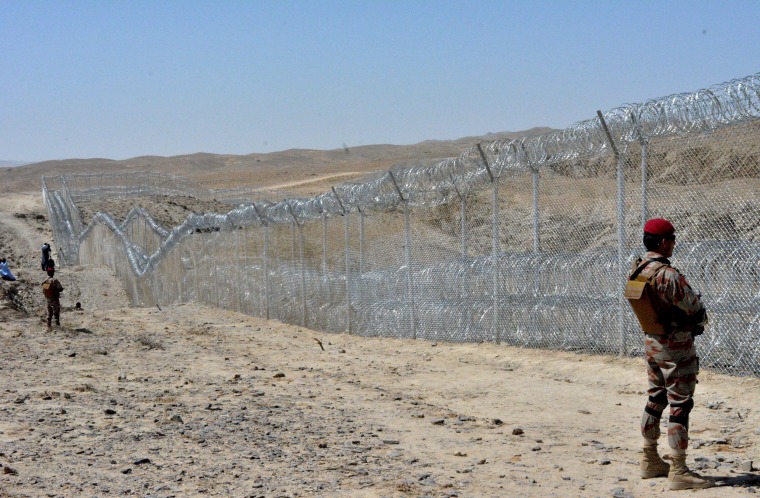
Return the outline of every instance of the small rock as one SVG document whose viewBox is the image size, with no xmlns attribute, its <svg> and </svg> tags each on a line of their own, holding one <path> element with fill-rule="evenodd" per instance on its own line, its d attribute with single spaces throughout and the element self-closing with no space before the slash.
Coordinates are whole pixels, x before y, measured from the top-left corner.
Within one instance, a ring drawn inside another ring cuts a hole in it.
<svg viewBox="0 0 760 498">
<path fill-rule="evenodd" d="M 16 469 L 6 466 L 4 467 L 3 468 L 3 472 L 4 474 L 17 475 L 18 473 L 18 471 Z"/>
<path fill-rule="evenodd" d="M 272 377 L 275 378 L 284 378 L 285 376 L 285 374 L 280 372 L 281 373 L 277 373 Z"/>
<path fill-rule="evenodd" d="M 524 430 L 521 428 L 514 428 L 512 431 L 512 435 L 520 435 L 524 434 Z"/>
<path fill-rule="evenodd" d="M 396 445 L 400 444 L 400 441 L 398 440 L 383 440 L 381 441 L 385 444 L 392 445 Z"/>
<path fill-rule="evenodd" d="M 181 416 L 177 414 L 176 414 L 172 416 L 170 420 L 176 422 L 180 423 L 184 423 L 184 422 Z"/>
<path fill-rule="evenodd" d="M 739 436 L 734 439 L 731 444 L 733 448 L 742 448 L 745 446 L 746 442 L 746 437 Z"/>
<path fill-rule="evenodd" d="M 141 458 L 143 459 L 139 459 L 134 462 L 133 461 L 134 465 L 138 465 L 147 464 L 151 463 L 151 460 L 147 458 Z"/>
<path fill-rule="evenodd" d="M 501 426 L 503 423 L 503 421 L 497 418 L 492 420 L 492 423 L 497 426 Z"/>
<path fill-rule="evenodd" d="M 611 490 L 612 497 L 615 498 L 634 498 L 634 495 L 633 495 L 625 490 L 625 488 L 619 487 Z"/>
<path fill-rule="evenodd" d="M 611 461 L 607 459 L 603 459 L 602 461 L 601 459 L 600 465 L 610 465 L 611 463 Z"/>
<path fill-rule="evenodd" d="M 739 465 L 739 469 L 745 472 L 751 472 L 753 469 L 753 462 L 751 461 L 744 461 Z"/>
<path fill-rule="evenodd" d="M 104 410 L 104 413 L 107 415 L 115 415 L 116 413 L 116 411 L 112 409 L 109 408 L 109 409 Z"/>
<path fill-rule="evenodd" d="M 440 418 L 442 419 L 438 419 L 431 421 L 431 424 L 436 425 L 444 425 L 444 419 Z"/>
</svg>

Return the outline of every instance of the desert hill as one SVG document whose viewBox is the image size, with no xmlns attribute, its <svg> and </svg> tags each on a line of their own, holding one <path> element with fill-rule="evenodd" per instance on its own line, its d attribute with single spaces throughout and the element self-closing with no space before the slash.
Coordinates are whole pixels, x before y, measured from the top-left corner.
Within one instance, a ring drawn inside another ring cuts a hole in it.
<svg viewBox="0 0 760 498">
<path fill-rule="evenodd" d="M 98 158 L 45 161 L 12 168 L 0 168 L 0 192 L 36 191 L 40 189 L 40 177 L 46 175 L 107 172 L 149 171 L 183 176 L 194 179 L 210 188 L 228 188 L 240 186 L 251 186 L 264 187 L 350 172 L 359 176 L 369 172 L 388 168 L 394 164 L 407 161 L 434 160 L 457 156 L 476 143 L 486 140 L 509 139 L 527 135 L 536 135 L 548 132 L 551 128 L 537 127 L 526 131 L 491 133 L 481 136 L 466 137 L 454 140 L 429 140 L 410 145 L 379 144 L 328 150 L 291 149 L 272 153 L 257 153 L 238 155 L 199 153 L 166 157 L 158 156 L 143 156 L 122 160 Z"/>
</svg>

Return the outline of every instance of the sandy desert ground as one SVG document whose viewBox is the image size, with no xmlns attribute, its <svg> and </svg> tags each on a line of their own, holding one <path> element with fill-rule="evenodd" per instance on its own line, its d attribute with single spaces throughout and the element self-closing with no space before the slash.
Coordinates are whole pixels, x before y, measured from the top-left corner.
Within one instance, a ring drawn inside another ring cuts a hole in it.
<svg viewBox="0 0 760 498">
<path fill-rule="evenodd" d="M 646 383 L 643 360 L 524 349 L 492 344 L 452 344 L 331 334 L 191 304 L 149 309 L 131 308 L 120 285 L 108 268 L 64 268 L 59 275 L 64 287 L 62 327 L 48 332 L 44 324 L 37 248 L 51 237 L 40 193 L 4 194 L 0 200 L 0 249 L 20 278 L 18 283 L 3 283 L 0 304 L 0 496 L 153 496 L 262 496 L 433 497 L 588 496 L 636 497 L 663 496 L 737 497 L 760 493 L 760 380 L 702 372 L 692 419 L 691 467 L 721 479 L 722 487 L 693 492 L 668 492 L 666 479 L 641 480 L 638 476 L 640 438 L 638 427 Z"/>
</svg>

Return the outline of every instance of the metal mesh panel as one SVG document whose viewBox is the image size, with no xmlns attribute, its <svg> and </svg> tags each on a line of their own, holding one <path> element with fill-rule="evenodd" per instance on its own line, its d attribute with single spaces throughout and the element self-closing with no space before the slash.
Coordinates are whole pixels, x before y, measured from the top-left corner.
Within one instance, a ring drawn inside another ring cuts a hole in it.
<svg viewBox="0 0 760 498">
<path fill-rule="evenodd" d="M 654 140 L 649 144 L 648 165 L 648 206 L 650 214 L 671 218 L 678 228 L 678 238 L 673 260 L 687 276 L 691 285 L 702 294 L 710 317 L 710 326 L 702 341 L 708 354 L 702 353 L 702 364 L 721 370 L 738 370 L 751 363 L 757 374 L 760 357 L 760 336 L 758 332 L 758 307 L 760 295 L 760 200 L 757 193 L 760 189 L 760 143 L 757 122 L 746 125 L 675 139 Z"/>
<path fill-rule="evenodd" d="M 453 341 L 496 341 L 521 346 L 628 355 L 641 353 L 641 331 L 621 291 L 631 261 L 641 253 L 641 226 L 648 217 L 668 217 L 679 229 L 674 261 L 704 298 L 711 320 L 707 332 L 699 339 L 701 363 L 723 372 L 760 375 L 760 200 L 760 76 L 755 75 L 707 89 L 614 109 L 566 129 L 536 137 L 481 143 L 453 159 L 402 165 L 336 187 L 314 198 L 277 201 L 250 187 L 212 192 L 179 177 L 140 173 L 43 178 L 42 186 L 61 263 L 105 264 L 115 269 L 135 304 L 150 305 L 191 300 L 324 330 Z M 120 221 L 102 210 L 84 221 L 80 205 L 91 209 L 96 199 L 134 199 L 134 206 L 163 199 L 159 196 L 227 200 L 237 206 L 220 213 L 190 214 L 168 231 L 147 208 L 135 207 Z"/>
</svg>

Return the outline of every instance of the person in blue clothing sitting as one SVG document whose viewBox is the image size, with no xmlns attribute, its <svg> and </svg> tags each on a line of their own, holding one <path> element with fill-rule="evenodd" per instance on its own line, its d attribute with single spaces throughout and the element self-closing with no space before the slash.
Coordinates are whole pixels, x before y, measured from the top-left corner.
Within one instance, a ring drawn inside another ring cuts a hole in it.
<svg viewBox="0 0 760 498">
<path fill-rule="evenodd" d="M 12 273 L 9 268 L 9 266 L 5 258 L 0 258 L 0 276 L 3 280 L 12 281 L 16 281 L 16 277 Z"/>
</svg>

